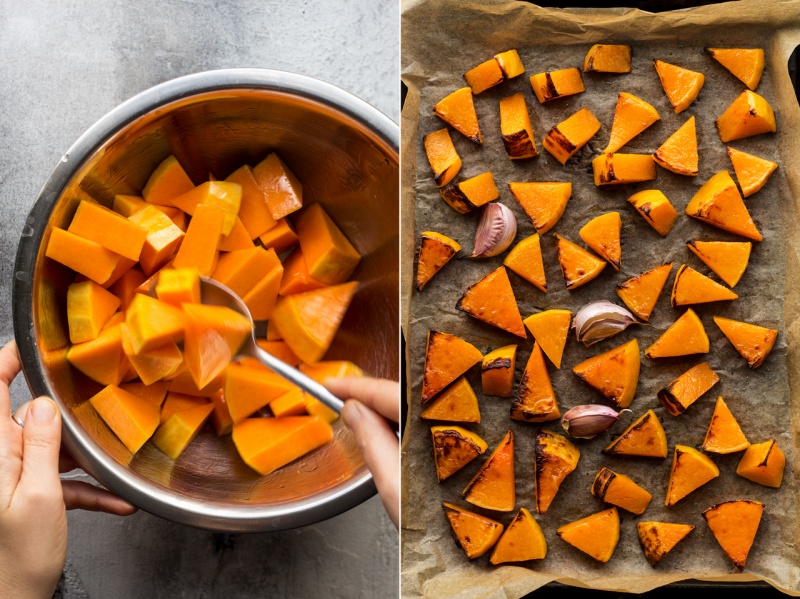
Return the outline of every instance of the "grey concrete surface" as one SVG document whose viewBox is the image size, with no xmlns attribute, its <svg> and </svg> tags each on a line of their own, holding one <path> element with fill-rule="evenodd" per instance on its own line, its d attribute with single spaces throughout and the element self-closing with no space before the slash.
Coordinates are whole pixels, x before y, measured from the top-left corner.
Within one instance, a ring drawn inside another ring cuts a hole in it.
<svg viewBox="0 0 800 599">
<path fill-rule="evenodd" d="M 122 101 L 157 83 L 192 72 L 225 67 L 268 67 L 314 76 L 353 92 L 399 122 L 399 2 L 391 0 L 180 0 L 0 0 L 0 305 L 0 341 L 11 339 L 11 283 L 16 246 L 27 214 L 39 190 L 62 155 L 87 127 Z M 90 513 L 72 512 L 69 516 L 70 535 L 67 569 L 68 599 L 113 599 L 297 597 L 393 597 L 398 595 L 398 539 L 377 497 L 338 517 L 303 529 L 267 535 L 219 535 L 176 525 L 143 513 L 124 519 Z M 12 401 L 16 406 L 30 398 L 22 377 L 12 387 Z"/>
</svg>

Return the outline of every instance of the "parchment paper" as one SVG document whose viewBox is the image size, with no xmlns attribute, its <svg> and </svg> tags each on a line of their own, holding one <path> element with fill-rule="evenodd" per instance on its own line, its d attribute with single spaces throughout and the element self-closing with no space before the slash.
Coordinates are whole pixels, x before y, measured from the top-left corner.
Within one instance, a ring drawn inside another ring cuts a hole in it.
<svg viewBox="0 0 800 599">
<path fill-rule="evenodd" d="M 403 79 L 410 89 L 403 113 L 403 309 L 409 371 L 409 419 L 403 441 L 402 581 L 404 597 L 519 597 L 553 580 L 580 586 L 637 593 L 686 578 L 721 580 L 764 580 L 790 593 L 800 594 L 796 463 L 800 400 L 798 366 L 800 233 L 798 229 L 800 113 L 787 72 L 787 59 L 800 39 L 800 2 L 744 1 L 656 15 L 635 10 L 549 10 L 519 2 L 470 2 L 432 0 L 403 3 Z M 454 541 L 440 502 L 452 501 L 508 524 L 514 515 L 481 510 L 463 501 L 459 494 L 509 428 L 515 430 L 517 504 L 535 513 L 533 498 L 533 436 L 540 427 L 563 432 L 558 421 L 535 426 L 509 419 L 510 399 L 482 396 L 478 366 L 467 374 L 481 404 L 482 423 L 468 426 L 487 441 L 490 450 L 440 485 L 436 481 L 428 421 L 419 419 L 421 380 L 428 329 L 461 335 L 484 352 L 518 342 L 517 382 L 534 345 L 481 322 L 454 308 L 464 289 L 501 264 L 504 255 L 488 260 L 469 260 L 478 214 L 459 216 L 439 197 L 424 151 L 422 137 L 446 125 L 431 113 L 436 101 L 465 84 L 462 73 L 499 52 L 517 47 L 527 72 L 474 98 L 485 143 L 481 148 L 451 129 L 463 166 L 455 181 L 492 170 L 504 203 L 515 212 L 519 225 L 517 240 L 534 233 L 533 226 L 508 190 L 508 181 L 573 181 L 573 193 L 561 221 L 541 239 L 549 292 L 544 294 L 510 271 L 512 284 L 523 318 L 541 309 L 568 308 L 574 312 L 597 298 L 619 302 L 614 285 L 670 259 L 674 270 L 647 326 L 636 327 L 587 349 L 570 336 L 560 371 L 548 366 L 562 412 L 579 403 L 605 403 L 602 397 L 570 372 L 573 365 L 636 337 L 643 352 L 684 310 L 668 305 L 675 271 L 683 262 L 717 279 L 685 246 L 687 240 L 742 240 L 684 215 L 686 205 L 699 187 L 718 171 L 733 168 L 713 122 L 746 87 L 703 51 L 705 46 L 764 47 L 768 63 L 757 92 L 772 103 L 779 132 L 732 142 L 727 145 L 777 161 L 780 166 L 764 189 L 745 201 L 765 240 L 754 244 L 749 267 L 736 289 L 739 300 L 696 306 L 712 343 L 709 355 L 653 361 L 643 355 L 638 390 L 630 414 L 594 440 L 577 442 L 582 454 L 577 470 L 567 477 L 546 515 L 536 515 L 549 545 L 547 559 L 493 568 L 485 557 L 470 562 Z M 596 189 L 591 176 L 591 158 L 607 144 L 618 92 L 631 92 L 654 105 L 662 119 L 628 144 L 622 152 L 651 153 L 692 114 L 697 120 L 700 162 L 699 177 L 682 177 L 659 167 L 656 182 Z M 751 443 L 775 438 L 788 460 L 780 490 L 753 483 L 734 474 L 741 453 L 712 456 L 722 475 L 670 508 L 663 506 L 675 444 L 701 445 L 717 396 L 723 395 Z M 653 494 L 653 501 L 640 518 L 621 510 L 621 539 L 612 560 L 603 565 L 557 538 L 556 528 L 605 507 L 589 493 L 592 480 L 602 464 L 630 476 Z M 582 245 L 577 230 L 593 216 L 613 210 L 622 214 L 622 272 L 607 266 L 599 278 L 572 292 L 565 291 L 552 231 Z M 587 92 L 541 106 L 532 94 L 529 76 L 547 70 L 581 66 L 590 44 L 603 41 L 633 45 L 633 71 L 625 75 L 583 74 Z M 744 573 L 737 573 L 707 527 L 701 512 L 720 501 L 751 498 L 765 503 L 765 512 Z M 645 410 L 656 410 L 666 429 L 670 454 L 665 460 L 611 458 L 599 451 Z M 498 100 L 519 91 L 525 94 L 540 155 L 530 161 L 509 161 L 500 138 Z M 588 106 L 604 126 L 586 147 L 562 167 L 540 145 L 547 130 L 583 106 Z M 752 371 L 712 321 L 715 314 L 779 329 L 777 344 L 763 366 Z M 679 417 L 670 416 L 657 401 L 656 391 L 703 359 L 709 362 L 722 381 Z M 452 261 L 418 294 L 412 286 L 420 232 L 431 229 L 456 238 L 464 248 L 461 259 Z M 654 569 L 645 561 L 634 526 L 639 519 L 688 523 L 697 528 Z M 705 73 L 701 94 L 688 110 L 675 115 L 663 91 L 651 61 L 656 58 Z M 625 200 L 636 191 L 653 188 L 663 190 L 681 215 L 668 237 L 662 239 Z"/>
</svg>

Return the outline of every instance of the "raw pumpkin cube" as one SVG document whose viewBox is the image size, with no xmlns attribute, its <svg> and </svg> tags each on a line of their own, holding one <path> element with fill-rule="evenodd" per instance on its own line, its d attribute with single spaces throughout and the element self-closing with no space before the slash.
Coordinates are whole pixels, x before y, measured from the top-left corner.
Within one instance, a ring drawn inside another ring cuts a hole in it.
<svg viewBox="0 0 800 599">
<path fill-rule="evenodd" d="M 445 127 L 427 135 L 422 139 L 429 163 L 434 174 L 434 179 L 437 187 L 442 187 L 450 183 L 462 167 L 462 161 L 458 154 L 450 136 L 449 130 Z"/>
<path fill-rule="evenodd" d="M 636 183 L 656 179 L 655 163 L 652 155 L 646 154 L 628 154 L 611 153 L 607 154 L 601 154 L 592 160 L 595 186 Z"/>
<path fill-rule="evenodd" d="M 238 213 L 238 218 L 246 230 L 250 240 L 255 239 L 276 225 L 277 221 L 273 217 L 265 194 L 256 181 L 253 171 L 248 165 L 244 165 L 227 177 L 225 181 L 239 184 L 241 188 L 241 201 Z"/>
<path fill-rule="evenodd" d="M 739 570 L 744 569 L 749 553 L 758 530 L 763 513 L 763 504 L 757 501 L 749 500 L 736 500 L 720 503 L 703 512 L 703 516 L 712 532 L 725 553 Z"/>
<path fill-rule="evenodd" d="M 346 282 L 360 261 L 360 255 L 342 232 L 326 213 L 320 204 L 312 204 L 299 213 L 294 222 L 296 231 L 307 269 L 312 277 L 330 286 Z"/>
<path fill-rule="evenodd" d="M 677 416 L 681 414 L 719 381 L 719 377 L 711 368 L 707 362 L 702 362 L 682 374 L 657 393 L 658 399 L 670 414 Z"/>
<path fill-rule="evenodd" d="M 631 71 L 631 47 L 628 45 L 614 44 L 595 44 L 589 50 L 584 60 L 583 69 L 584 72 L 612 73 L 627 73 Z"/>
<path fill-rule="evenodd" d="M 481 364 L 482 389 L 484 394 L 503 397 L 508 397 L 512 396 L 516 362 L 517 345 L 509 345 L 497 349 L 485 355 Z"/>
<path fill-rule="evenodd" d="M 214 409 L 214 404 L 206 404 L 174 414 L 157 429 L 153 437 L 154 444 L 164 453 L 175 461 L 197 435 Z"/>
<path fill-rule="evenodd" d="M 114 283 L 108 288 L 110 292 L 120 299 L 120 304 L 119 309 L 126 310 L 132 300 L 137 288 L 146 280 L 145 275 L 137 268 L 131 268 L 122 275 L 119 280 Z"/>
<path fill-rule="evenodd" d="M 166 206 L 156 205 L 152 205 L 162 212 L 180 229 L 185 233 L 187 228 L 187 217 L 185 212 L 179 208 Z"/>
<path fill-rule="evenodd" d="M 645 352 L 646 356 L 652 358 L 674 357 L 709 352 L 710 344 L 701 320 L 690 307 L 686 312 L 675 321 Z"/>
<path fill-rule="evenodd" d="M 563 540 L 602 563 L 608 562 L 612 557 L 619 540 L 619 519 L 617 508 L 612 506 L 611 508 L 591 515 L 576 521 L 563 525 L 557 529 L 557 533 Z"/>
<path fill-rule="evenodd" d="M 437 232 L 431 231 L 422 232 L 418 258 L 415 285 L 418 291 L 421 291 L 431 278 L 461 250 L 460 244 L 453 239 Z"/>
<path fill-rule="evenodd" d="M 776 124 L 773 109 L 765 99 L 754 92 L 745 90 L 725 111 L 715 122 L 720 138 L 723 143 L 756 135 L 776 131 Z"/>
<path fill-rule="evenodd" d="M 633 400 L 637 388 L 640 369 L 640 358 L 638 341 L 634 339 L 608 351 L 593 357 L 573 367 L 573 372 L 621 409 L 628 408 Z"/>
<path fill-rule="evenodd" d="M 171 206 L 171 200 L 193 189 L 194 185 L 174 155 L 170 155 L 160 163 L 150 176 L 142 192 L 143 199 L 152 204 Z"/>
<path fill-rule="evenodd" d="M 473 317 L 523 338 L 527 337 L 517 303 L 505 268 L 501 265 L 468 288 L 458 301 L 455 307 Z"/>
<path fill-rule="evenodd" d="M 107 321 L 116 311 L 120 304 L 120 300 L 114 295 L 90 280 L 79 283 L 74 283 L 67 288 L 67 316 L 70 340 L 73 344 L 91 340 L 96 338 Z"/>
<path fill-rule="evenodd" d="M 584 107 L 574 114 L 551 129 L 543 140 L 543 145 L 562 165 L 581 148 L 599 131 L 601 124 L 588 108 Z"/>
<path fill-rule="evenodd" d="M 476 506 L 497 511 L 512 511 L 516 502 L 514 460 L 514 434 L 510 429 L 496 448 L 461 493 L 462 498 Z"/>
<path fill-rule="evenodd" d="M 466 378 L 462 376 L 454 383 L 447 388 L 421 412 L 420 417 L 424 419 L 454 422 L 469 422 L 480 423 L 480 412 L 477 398 Z"/>
<path fill-rule="evenodd" d="M 751 90 L 757 89 L 759 83 L 763 72 L 765 59 L 764 50 L 759 48 L 747 49 L 749 48 L 706 48 L 706 51 L 732 74 L 746 85 Z"/>
<path fill-rule="evenodd" d="M 242 298 L 252 289 L 271 271 L 277 266 L 280 266 L 280 261 L 274 249 L 265 249 L 259 245 L 249 249 L 229 252 L 221 256 L 213 273 L 213 278 L 227 287 Z"/>
<path fill-rule="evenodd" d="M 653 156 L 654 161 L 664 168 L 681 175 L 692 176 L 697 176 L 699 171 L 699 160 L 697 144 L 695 117 L 692 116 L 680 127 L 661 145 Z"/>
<path fill-rule="evenodd" d="M 498 541 L 490 557 L 490 562 L 494 565 L 504 563 L 526 561 L 536 559 L 545 559 L 547 551 L 547 543 L 539 525 L 527 509 L 521 507 L 518 513 Z"/>
<path fill-rule="evenodd" d="M 285 218 L 277 220 L 277 224 L 262 235 L 259 238 L 265 248 L 272 248 L 275 252 L 279 253 L 291 248 L 299 242 L 296 234 L 289 221 Z"/>
<path fill-rule="evenodd" d="M 181 269 L 167 269 L 160 273 L 155 288 L 156 295 L 159 300 L 167 303 L 176 307 L 180 307 L 184 303 L 201 303 L 200 281 L 198 271 L 192 268 L 185 268 Z"/>
<path fill-rule="evenodd" d="M 301 364 L 301 360 L 292 351 L 285 342 L 278 340 L 257 339 L 256 343 L 260 348 L 284 362 L 294 367 L 296 367 Z"/>
<path fill-rule="evenodd" d="M 539 73 L 530 77 L 530 81 L 533 91 L 540 103 L 544 103 L 549 101 L 582 93 L 585 89 L 579 68 L 568 68 L 566 69 Z"/>
<path fill-rule="evenodd" d="M 474 106 L 473 93 L 469 87 L 465 87 L 451 93 L 436 104 L 433 109 L 434 114 L 472 141 L 478 144 L 483 143 L 476 111 Z"/>
<path fill-rule="evenodd" d="M 613 471 L 603 466 L 598 472 L 593 482 L 591 489 L 591 494 L 600 500 L 626 510 L 638 516 L 644 512 L 652 499 L 652 495 L 627 476 Z"/>
<path fill-rule="evenodd" d="M 719 469 L 710 458 L 695 448 L 676 444 L 665 503 L 665 506 L 669 507 L 674 505 L 689 494 L 720 475 Z"/>
<path fill-rule="evenodd" d="M 690 525 L 673 523 L 655 522 L 637 522 L 637 532 L 642 549 L 648 562 L 654 567 L 684 538 L 696 527 Z"/>
<path fill-rule="evenodd" d="M 622 225 L 620 216 L 618 212 L 610 212 L 593 218 L 580 229 L 579 234 L 582 239 L 588 246 L 612 265 L 616 271 L 620 271 L 621 251 L 621 243 L 620 238 Z"/>
<path fill-rule="evenodd" d="M 469 559 L 479 558 L 495 545 L 503 532 L 503 525 L 496 521 L 473 512 L 469 511 L 447 502 L 443 502 L 442 505 L 458 544 L 462 548 Z"/>
<path fill-rule="evenodd" d="M 772 174 L 778 167 L 777 163 L 767 160 L 745 152 L 728 147 L 727 150 L 743 195 L 746 198 L 758 192 L 766 183 Z"/>
<path fill-rule="evenodd" d="M 190 268 L 196 269 L 201 276 L 207 277 L 211 276 L 218 257 L 218 249 L 226 214 L 220 207 L 213 205 L 201 204 L 196 207 L 183 241 L 173 262 L 173 266 L 177 269 Z"/>
<path fill-rule="evenodd" d="M 69 232 L 97 243 L 109 250 L 134 261 L 138 261 L 147 236 L 147 231 L 143 228 L 104 206 L 84 200 L 80 203 L 68 229 Z"/>
<path fill-rule="evenodd" d="M 136 262 L 120 255 L 116 266 L 108 280 L 102 285 L 104 288 L 108 288 L 119 280 L 136 265 Z"/>
<path fill-rule="evenodd" d="M 123 351 L 120 324 L 104 328 L 94 340 L 72 345 L 67 352 L 66 357 L 67 361 L 74 367 L 90 378 L 104 385 L 117 385 L 122 381 L 130 366 L 129 362 Z"/>
<path fill-rule="evenodd" d="M 547 292 L 547 285 L 541 249 L 540 238 L 538 232 L 521 240 L 506 256 L 503 262 L 505 266 L 519 275 L 545 293 Z"/>
<path fill-rule="evenodd" d="M 757 241 L 762 241 L 762 236 L 758 231 L 728 170 L 723 170 L 711 177 L 695 194 L 687 206 L 685 214 L 724 230 Z"/>
<path fill-rule="evenodd" d="M 158 382 L 148 385 L 141 382 L 131 382 L 118 385 L 121 389 L 151 403 L 160 408 L 164 402 L 169 388 L 170 382 Z"/>
<path fill-rule="evenodd" d="M 523 95 L 519 93 L 500 100 L 499 106 L 500 112 L 500 123 L 502 139 L 507 155 L 513 160 L 531 158 L 538 155 L 535 143 L 534 136 L 526 103 Z"/>
<path fill-rule="evenodd" d="M 737 294 L 688 266 L 684 264 L 679 269 L 675 278 L 671 296 L 671 303 L 673 307 L 719 301 L 733 300 L 738 298 Z"/>
<path fill-rule="evenodd" d="M 306 363 L 300 363 L 299 370 L 320 384 L 324 384 L 325 380 L 329 378 L 358 377 L 366 376 L 362 369 L 352 362 L 345 360 L 332 360 L 330 361 L 320 361 L 312 364 Z"/>
<path fill-rule="evenodd" d="M 118 265 L 121 256 L 105 248 L 96 242 L 88 240 L 62 229 L 52 227 L 45 252 L 46 257 L 54 260 L 83 275 L 100 285 L 104 285 L 108 282 Z"/>
<path fill-rule="evenodd" d="M 162 424 L 172 417 L 175 414 L 199 407 L 209 405 L 208 398 L 189 395 L 173 391 L 170 391 L 167 396 L 162 406 L 160 420 Z"/>
<path fill-rule="evenodd" d="M 702 447 L 703 451 L 724 454 L 733 453 L 745 449 L 750 446 L 750 442 L 746 438 L 738 422 L 729 409 L 722 396 L 718 396 Z"/>
<path fill-rule="evenodd" d="M 781 485 L 785 464 L 785 456 L 774 439 L 763 443 L 752 444 L 746 449 L 736 469 L 737 474 L 751 481 L 767 486 L 777 488 Z"/>
<path fill-rule="evenodd" d="M 502 70 L 496 59 L 493 58 L 484 62 L 465 73 L 464 77 L 467 83 L 470 87 L 471 93 L 478 94 L 503 82 L 505 78 Z"/>
<path fill-rule="evenodd" d="M 673 262 L 670 262 L 644 272 L 622 283 L 617 285 L 617 293 L 626 305 L 635 315 L 643 320 L 648 321 L 670 274 Z"/>
<path fill-rule="evenodd" d="M 125 323 L 128 327 L 131 345 L 134 353 L 138 354 L 163 345 L 171 341 L 176 342 L 183 338 L 185 321 L 184 312 L 177 308 L 149 296 L 137 293 L 127 310 Z"/>
<path fill-rule="evenodd" d="M 188 192 L 172 200 L 173 205 L 194 217 L 198 205 L 209 205 L 216 206 L 224 212 L 224 219 L 222 229 L 222 234 L 227 235 L 231 232 L 240 209 L 242 192 L 242 186 L 237 183 L 215 181 L 203 183 Z"/>
<path fill-rule="evenodd" d="M 576 244 L 566 239 L 558 234 L 554 234 L 557 240 L 556 244 L 559 262 L 565 282 L 566 288 L 570 290 L 578 288 L 596 278 L 602 271 L 607 263 Z"/>
<path fill-rule="evenodd" d="M 202 388 L 198 388 L 194 381 L 191 373 L 186 366 L 186 362 L 184 360 L 184 367 L 180 368 L 177 374 L 171 379 L 169 388 L 171 392 L 179 393 L 203 398 L 207 398 L 223 389 L 225 380 L 225 374 L 224 370 L 216 377 L 210 381 L 207 385 Z"/>
<path fill-rule="evenodd" d="M 551 421 L 560 418 L 561 414 L 546 366 L 543 353 L 539 345 L 536 341 L 517 388 L 511 408 L 511 418 L 518 421 L 535 423 Z"/>
<path fill-rule="evenodd" d="M 108 385 L 101 391 L 89 399 L 89 402 L 109 427 L 120 440 L 132 453 L 136 453 L 153 434 L 158 426 L 160 408 L 127 392 L 114 385 Z"/>
<path fill-rule="evenodd" d="M 156 207 L 152 206 L 147 206 L 128 217 L 129 220 L 147 230 L 147 236 L 139 258 L 141 268 L 145 275 L 149 276 L 169 262 L 182 241 L 185 233 L 174 224 L 172 220 Z"/>
<path fill-rule="evenodd" d="M 421 403 L 424 405 L 473 366 L 482 360 L 483 354 L 470 343 L 454 335 L 432 330 L 428 333 L 425 361 L 423 372 Z"/>
<path fill-rule="evenodd" d="M 223 235 L 221 236 L 218 249 L 222 252 L 228 252 L 251 248 L 255 245 L 251 239 L 247 230 L 244 226 L 239 216 L 237 216 L 231 231 L 227 236 Z"/>
<path fill-rule="evenodd" d="M 136 374 L 146 386 L 164 379 L 174 374 L 183 364 L 183 355 L 174 341 L 169 340 L 164 344 L 149 350 L 143 351 L 138 354 L 134 353 L 126 323 L 120 323 L 120 330 L 123 350 Z"/>
<path fill-rule="evenodd" d="M 603 153 L 614 153 L 647 128 L 660 119 L 657 111 L 652 105 L 638 97 L 626 92 L 621 92 L 618 97 L 609 142 Z"/>
<path fill-rule="evenodd" d="M 275 399 L 292 390 L 293 385 L 289 382 L 266 368 L 253 367 L 239 363 L 233 363 L 228 367 L 224 393 L 229 412 L 234 423 L 239 423 Z"/>
<path fill-rule="evenodd" d="M 697 97 L 704 83 L 704 74 L 658 60 L 653 60 L 655 67 L 665 93 L 675 112 L 680 113 L 691 105 Z"/>
<path fill-rule="evenodd" d="M 118 194 L 114 196 L 112 207 L 113 211 L 126 218 L 146 206 L 147 204 L 142 197 L 129 195 Z"/>
<path fill-rule="evenodd" d="M 620 456 L 627 456 L 665 458 L 668 454 L 668 447 L 665 432 L 661 423 L 655 412 L 651 409 L 646 412 L 602 450 L 605 454 Z"/>
<path fill-rule="evenodd" d="M 276 153 L 271 153 L 254 168 L 252 174 L 265 196 L 272 217 L 276 222 L 303 207 L 303 189 L 300 181 Z"/>
<path fill-rule="evenodd" d="M 541 429 L 536 434 L 534 444 L 534 490 L 537 512 L 543 515 L 547 511 L 565 478 L 576 469 L 580 456 L 580 450 L 564 436 L 553 432 Z"/>
<path fill-rule="evenodd" d="M 487 172 L 457 183 L 453 183 L 439 190 L 442 197 L 453 209 L 462 214 L 466 214 L 472 210 L 497 199 L 499 195 L 492 172 Z"/>
<path fill-rule="evenodd" d="M 726 283 L 732 288 L 738 283 L 748 264 L 752 246 L 752 242 L 712 242 L 694 240 L 687 242 L 687 247 L 705 264 Z"/>
<path fill-rule="evenodd" d="M 673 226 L 679 215 L 666 196 L 660 190 L 646 190 L 637 193 L 629 197 L 628 200 L 645 220 L 663 237 L 667 236 Z"/>
<path fill-rule="evenodd" d="M 509 182 L 509 190 L 531 220 L 538 234 L 542 235 L 550 230 L 558 221 L 562 215 L 571 196 L 572 188 L 572 182 Z"/>
<path fill-rule="evenodd" d="M 778 334 L 777 330 L 767 328 L 756 325 L 715 316 L 713 320 L 746 361 L 751 368 L 757 368 L 762 364 L 773 348 Z"/>
<path fill-rule="evenodd" d="M 306 399 L 303 390 L 298 387 L 294 387 L 289 391 L 272 400 L 269 404 L 270 409 L 275 417 L 293 416 L 297 416 L 306 414 Z"/>
<path fill-rule="evenodd" d="M 270 319 L 277 303 L 279 291 L 284 272 L 283 265 L 279 263 L 274 265 L 263 276 L 242 298 L 250 313 L 251 317 L 255 320 L 266 320 Z"/>
<path fill-rule="evenodd" d="M 541 348 L 556 368 L 560 368 L 562 357 L 570 326 L 572 313 L 568 310 L 552 309 L 539 312 L 526 318 L 523 322 Z"/>
</svg>

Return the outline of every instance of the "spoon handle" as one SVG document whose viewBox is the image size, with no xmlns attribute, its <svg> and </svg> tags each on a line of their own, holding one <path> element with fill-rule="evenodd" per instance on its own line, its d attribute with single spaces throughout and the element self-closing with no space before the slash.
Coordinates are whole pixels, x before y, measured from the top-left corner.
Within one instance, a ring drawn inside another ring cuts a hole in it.
<svg viewBox="0 0 800 599">
<path fill-rule="evenodd" d="M 344 404 L 342 400 L 338 398 L 329 391 L 322 385 L 291 366 L 265 351 L 253 343 L 251 350 L 251 355 L 263 364 L 282 377 L 301 388 L 312 396 L 337 413 L 340 413 Z"/>
</svg>

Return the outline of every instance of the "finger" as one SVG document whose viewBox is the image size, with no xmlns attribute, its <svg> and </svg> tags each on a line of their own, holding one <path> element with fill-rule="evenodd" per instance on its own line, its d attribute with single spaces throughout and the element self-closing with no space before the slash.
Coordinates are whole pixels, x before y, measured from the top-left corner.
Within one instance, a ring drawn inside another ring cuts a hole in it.
<svg viewBox="0 0 800 599">
<path fill-rule="evenodd" d="M 61 417 L 55 402 L 47 397 L 39 397 L 31 402 L 25 415 L 23 434 L 23 459 L 20 486 L 27 491 L 34 491 L 47 496 L 60 495 L 60 482 L 58 468 L 61 434 Z"/>
<path fill-rule="evenodd" d="M 23 430 L 18 423 L 8 417 L 0 415 L 0 454 L 0 511 L 10 504 L 20 480 L 23 460 Z M 17 410 L 15 416 L 23 422 L 30 401 Z"/>
<path fill-rule="evenodd" d="M 9 387 L 21 369 L 20 359 L 18 353 L 15 340 L 12 340 L 0 349 L 0 439 L 6 438 L 12 424 L 8 418 L 11 414 L 11 404 Z"/>
<path fill-rule="evenodd" d="M 400 404 L 399 385 L 396 381 L 366 377 L 344 377 L 342 378 L 329 378 L 324 381 L 324 385 L 335 395 L 344 399 L 356 399 L 366 406 L 394 422 L 399 422 L 399 408 Z"/>
<path fill-rule="evenodd" d="M 59 472 L 62 473 L 70 472 L 73 470 L 80 468 L 80 466 L 72 457 L 66 449 L 62 446 L 60 450 L 59 457 Z"/>
<path fill-rule="evenodd" d="M 77 509 L 100 512 L 121 516 L 131 515 L 137 511 L 136 507 L 106 490 L 82 481 L 62 481 L 62 488 L 65 506 L 67 510 Z"/>
<path fill-rule="evenodd" d="M 353 432 L 362 456 L 372 475 L 385 509 L 394 524 L 398 526 L 399 502 L 399 449 L 397 437 L 383 417 L 356 400 L 347 400 L 341 414 L 343 421 Z"/>
</svg>

